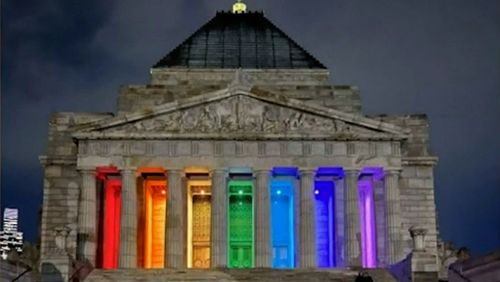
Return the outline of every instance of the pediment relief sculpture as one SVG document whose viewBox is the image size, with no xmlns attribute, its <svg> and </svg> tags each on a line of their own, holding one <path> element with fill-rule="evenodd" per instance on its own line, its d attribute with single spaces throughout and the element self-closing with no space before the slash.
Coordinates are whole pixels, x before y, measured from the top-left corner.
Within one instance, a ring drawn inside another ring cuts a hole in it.
<svg viewBox="0 0 500 282">
<path fill-rule="evenodd" d="M 141 120 L 114 128 L 113 132 L 158 132 L 181 133 L 249 133 L 284 134 L 290 133 L 305 134 L 321 133 L 332 134 L 338 133 L 351 134 L 357 133 L 366 134 L 374 133 L 374 130 L 354 127 L 343 121 L 319 116 L 309 113 L 260 101 L 253 98 L 241 95 L 237 95 L 223 100 L 165 114 L 148 119 Z"/>
</svg>

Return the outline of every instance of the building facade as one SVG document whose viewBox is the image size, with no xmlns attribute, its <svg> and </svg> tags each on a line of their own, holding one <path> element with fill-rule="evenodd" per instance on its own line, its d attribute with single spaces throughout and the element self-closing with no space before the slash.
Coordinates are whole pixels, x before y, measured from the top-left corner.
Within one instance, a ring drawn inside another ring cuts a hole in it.
<svg viewBox="0 0 500 282">
<path fill-rule="evenodd" d="M 41 260 L 66 275 L 71 272 L 71 259 L 89 262 L 97 268 L 251 268 L 255 267 L 306 268 L 384 267 L 402 260 L 413 248 L 408 228 L 417 226 L 427 229 L 426 252 L 437 253 L 433 170 L 437 160 L 429 150 L 428 122 L 425 115 L 367 116 L 362 113 L 359 90 L 352 86 L 334 86 L 329 83 L 329 71 L 317 60 L 273 24 L 261 12 L 247 12 L 241 7 L 232 12 L 221 12 L 152 67 L 150 84 L 125 86 L 120 89 L 117 113 L 55 113 L 50 121 L 47 153 L 40 158 L 44 171 Z"/>
<path fill-rule="evenodd" d="M 18 209 L 6 208 L 3 214 L 3 229 L 0 233 L 0 257 L 5 260 L 8 256 L 11 251 L 15 251 L 19 254 L 23 253 L 22 252 L 23 244 L 23 233 L 18 231 Z"/>
</svg>

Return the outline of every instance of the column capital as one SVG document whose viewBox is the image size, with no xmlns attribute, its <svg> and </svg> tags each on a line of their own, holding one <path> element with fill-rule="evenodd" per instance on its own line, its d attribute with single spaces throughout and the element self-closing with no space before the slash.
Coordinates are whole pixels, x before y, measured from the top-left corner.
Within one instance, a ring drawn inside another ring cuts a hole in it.
<svg viewBox="0 0 500 282">
<path fill-rule="evenodd" d="M 135 172 L 137 171 L 137 167 L 118 167 L 117 169 L 121 172 Z"/>
<path fill-rule="evenodd" d="M 359 175 L 361 173 L 361 169 L 359 168 L 345 168 L 344 171 L 345 174 L 348 175 Z"/>
<path fill-rule="evenodd" d="M 185 170 L 183 169 L 174 168 L 172 169 L 167 169 L 165 170 L 167 175 L 170 174 L 180 174 L 184 173 Z"/>
<path fill-rule="evenodd" d="M 386 175 L 400 175 L 402 171 L 402 168 L 384 168 L 384 170 L 383 170 Z"/>
<path fill-rule="evenodd" d="M 95 173 L 97 168 L 98 167 L 78 167 L 77 170 L 82 173 Z"/>
<path fill-rule="evenodd" d="M 299 167 L 298 169 L 301 175 L 302 174 L 312 174 L 316 172 L 318 170 L 315 168 L 303 167 Z"/>
<path fill-rule="evenodd" d="M 226 168 L 214 168 L 209 171 L 209 172 L 211 175 L 216 174 L 226 174 L 228 173 L 228 169 Z"/>
</svg>

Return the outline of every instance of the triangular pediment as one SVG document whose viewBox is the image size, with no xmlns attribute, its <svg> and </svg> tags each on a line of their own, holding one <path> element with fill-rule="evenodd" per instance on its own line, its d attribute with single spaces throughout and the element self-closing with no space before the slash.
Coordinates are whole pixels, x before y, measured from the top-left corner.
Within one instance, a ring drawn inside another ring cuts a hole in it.
<svg viewBox="0 0 500 282">
<path fill-rule="evenodd" d="M 230 139 L 268 139 L 281 138 L 318 139 L 403 139 L 406 135 L 404 130 L 396 126 L 367 118 L 317 106 L 313 106 L 301 101 L 253 88 L 249 91 L 227 89 L 158 106 L 150 110 L 125 115 L 95 123 L 80 130 L 73 135 L 78 138 L 192 138 L 202 139 L 207 138 Z"/>
</svg>

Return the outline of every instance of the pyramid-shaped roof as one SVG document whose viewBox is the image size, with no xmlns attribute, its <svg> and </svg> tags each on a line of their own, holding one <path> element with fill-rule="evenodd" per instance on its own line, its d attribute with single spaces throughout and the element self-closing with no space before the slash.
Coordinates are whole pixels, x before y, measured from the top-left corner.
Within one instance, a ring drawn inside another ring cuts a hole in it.
<svg viewBox="0 0 500 282">
<path fill-rule="evenodd" d="M 290 38 L 266 18 L 262 12 L 253 12 L 238 14 L 234 14 L 230 12 L 218 12 L 215 17 L 203 26 L 180 45 L 158 62 L 153 68 L 173 68 L 177 67 L 190 68 L 238 68 L 261 69 L 323 69 L 327 68 Z"/>
</svg>

